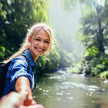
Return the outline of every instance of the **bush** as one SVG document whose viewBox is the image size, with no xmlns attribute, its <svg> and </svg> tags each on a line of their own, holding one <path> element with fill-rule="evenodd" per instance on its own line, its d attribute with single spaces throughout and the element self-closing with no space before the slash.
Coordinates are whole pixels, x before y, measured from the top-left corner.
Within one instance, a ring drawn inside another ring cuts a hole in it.
<svg viewBox="0 0 108 108">
<path fill-rule="evenodd" d="M 105 71 L 99 74 L 98 77 L 102 79 L 108 79 L 108 70 L 106 71 Z"/>
<path fill-rule="evenodd" d="M 96 55 L 93 54 L 92 56 L 92 53 L 87 53 L 89 54 L 85 56 L 81 62 L 82 69 L 78 70 L 81 72 L 82 70 L 82 73 L 85 73 L 85 75 L 97 76 L 100 77 L 98 76 L 101 72 L 102 73 L 107 70 L 108 70 L 108 55 L 104 53 L 99 52 L 97 53 L 96 51 Z"/>
</svg>

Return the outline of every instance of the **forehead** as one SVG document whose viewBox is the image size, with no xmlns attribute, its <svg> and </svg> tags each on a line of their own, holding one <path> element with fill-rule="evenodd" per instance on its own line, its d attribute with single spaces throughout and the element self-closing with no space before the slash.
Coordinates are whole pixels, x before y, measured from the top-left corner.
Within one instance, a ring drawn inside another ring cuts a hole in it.
<svg viewBox="0 0 108 108">
<path fill-rule="evenodd" d="M 42 29 L 41 29 L 35 33 L 34 36 L 34 37 L 38 37 L 46 39 L 50 39 L 49 35 L 46 30 Z"/>
</svg>

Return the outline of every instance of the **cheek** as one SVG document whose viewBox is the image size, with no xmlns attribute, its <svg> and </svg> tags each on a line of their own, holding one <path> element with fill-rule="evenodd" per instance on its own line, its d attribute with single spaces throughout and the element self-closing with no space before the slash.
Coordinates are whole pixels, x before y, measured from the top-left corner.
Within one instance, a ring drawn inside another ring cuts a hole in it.
<svg viewBox="0 0 108 108">
<path fill-rule="evenodd" d="M 49 45 L 50 44 L 46 44 L 45 46 L 48 50 Z"/>
<path fill-rule="evenodd" d="M 40 43 L 35 41 L 31 44 L 34 46 L 39 44 Z"/>
</svg>

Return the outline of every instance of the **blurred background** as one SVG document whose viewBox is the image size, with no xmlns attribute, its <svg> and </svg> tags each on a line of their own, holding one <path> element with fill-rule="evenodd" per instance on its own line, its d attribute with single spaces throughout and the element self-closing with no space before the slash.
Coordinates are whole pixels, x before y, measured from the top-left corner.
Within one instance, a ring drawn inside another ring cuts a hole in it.
<svg viewBox="0 0 108 108">
<path fill-rule="evenodd" d="M 37 65 L 36 72 L 38 77 L 37 86 L 37 91 L 34 91 L 34 97 L 38 102 L 43 103 L 45 107 L 50 108 L 83 108 L 87 107 L 90 108 L 108 108 L 108 103 L 104 100 L 107 100 L 108 92 L 107 94 L 108 89 L 107 85 L 108 73 L 108 0 L 23 0 L 0 0 L 0 62 L 6 59 L 18 50 L 28 30 L 33 24 L 41 22 L 45 22 L 53 29 L 54 33 L 54 44 L 50 56 L 42 56 L 38 58 L 37 62 L 38 66 Z M 65 106 L 67 101 L 68 101 L 69 106 Z M 66 101 L 61 99 L 66 98 Z M 78 105 L 77 102 L 82 102 Z M 50 100 L 50 105 L 49 103 L 47 100 Z M 99 82 L 101 78 L 102 82 Z"/>
<path fill-rule="evenodd" d="M 62 68 L 63 69 L 70 68 L 71 73 L 72 72 L 79 73 L 83 73 L 86 75 L 102 77 L 107 78 L 108 62 L 108 43 L 107 45 L 108 37 L 108 30 L 107 32 L 108 24 L 108 14 L 107 12 L 108 8 L 108 4 L 107 0 L 75 0 L 30 0 L 26 0 L 24 1 L 20 0 L 14 1 L 16 0 L 0 0 L 0 61 L 2 61 L 10 56 L 18 50 L 28 30 L 32 25 L 36 23 L 43 22 L 47 23 L 53 29 L 55 38 L 54 43 L 51 54 L 49 56 L 45 57 L 46 56 L 41 56 L 37 61 L 38 65 L 37 69 L 37 73 L 41 75 L 42 74 L 48 72 L 50 73 Z"/>
</svg>

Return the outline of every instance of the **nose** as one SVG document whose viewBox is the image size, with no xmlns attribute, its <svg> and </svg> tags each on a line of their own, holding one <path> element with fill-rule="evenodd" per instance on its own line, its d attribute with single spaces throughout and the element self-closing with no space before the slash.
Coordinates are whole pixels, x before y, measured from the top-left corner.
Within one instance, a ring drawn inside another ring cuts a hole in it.
<svg viewBox="0 0 108 108">
<path fill-rule="evenodd" d="M 41 41 L 39 45 L 41 47 L 45 46 L 44 45 L 43 41 Z"/>
</svg>

